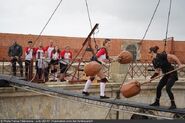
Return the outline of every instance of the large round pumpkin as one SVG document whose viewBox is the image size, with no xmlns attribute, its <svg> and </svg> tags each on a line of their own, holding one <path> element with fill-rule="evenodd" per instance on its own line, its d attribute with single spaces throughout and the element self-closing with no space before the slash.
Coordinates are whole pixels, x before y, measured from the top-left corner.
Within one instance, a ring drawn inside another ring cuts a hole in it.
<svg viewBox="0 0 185 123">
<path fill-rule="evenodd" d="M 131 53 L 128 51 L 122 51 L 118 56 L 118 62 L 121 64 L 127 64 L 132 62 L 133 61 L 133 57 L 132 53 Z"/>
<path fill-rule="evenodd" d="M 138 81 L 134 80 L 131 81 L 122 85 L 120 92 L 121 92 L 123 96 L 127 98 L 132 97 L 138 94 L 139 93 L 140 93 L 141 88 L 140 87 L 140 83 Z"/>
<path fill-rule="evenodd" d="M 91 61 L 90 63 L 86 64 L 84 68 L 84 72 L 85 72 L 87 76 L 96 76 L 94 75 L 98 74 L 102 67 L 99 63 L 95 61 Z"/>
</svg>

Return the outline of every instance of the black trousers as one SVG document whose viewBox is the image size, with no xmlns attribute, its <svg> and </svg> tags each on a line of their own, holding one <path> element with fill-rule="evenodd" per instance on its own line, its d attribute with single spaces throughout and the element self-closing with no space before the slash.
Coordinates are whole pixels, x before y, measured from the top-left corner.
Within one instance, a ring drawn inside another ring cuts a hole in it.
<svg viewBox="0 0 185 123">
<path fill-rule="evenodd" d="M 44 75 L 45 80 L 48 81 L 49 79 L 49 67 L 43 68 L 45 69 L 39 68 L 38 67 L 38 61 L 36 61 L 36 66 L 35 64 L 36 68 L 36 72 L 38 79 L 42 79 L 42 75 Z"/>
<path fill-rule="evenodd" d="M 29 69 L 30 68 L 31 62 L 30 60 L 25 60 L 25 75 L 27 78 Z"/>
<path fill-rule="evenodd" d="M 27 80 L 31 80 L 32 79 L 33 71 L 33 61 L 31 60 L 25 60 L 25 76 Z"/>
<path fill-rule="evenodd" d="M 22 61 L 19 57 L 19 59 L 14 58 L 11 60 L 12 66 L 12 72 L 15 77 L 16 75 L 16 63 L 17 61 L 20 67 L 20 73 L 22 77 L 23 75 L 23 68 Z"/>
<path fill-rule="evenodd" d="M 178 80 L 177 75 L 177 74 L 175 71 L 174 73 L 167 75 L 163 76 L 159 83 L 157 87 L 156 97 L 159 99 L 160 99 L 161 95 L 162 88 L 166 85 L 166 91 L 168 95 L 171 100 L 174 100 L 174 96 L 171 90 L 171 89 L 175 83 L 175 81 L 177 81 Z"/>
</svg>

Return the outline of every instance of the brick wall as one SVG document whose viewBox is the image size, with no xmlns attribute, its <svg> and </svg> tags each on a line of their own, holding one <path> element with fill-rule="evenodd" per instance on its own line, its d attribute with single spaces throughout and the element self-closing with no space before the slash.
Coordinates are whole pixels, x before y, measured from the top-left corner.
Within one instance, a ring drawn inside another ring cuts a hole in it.
<svg viewBox="0 0 185 123">
<path fill-rule="evenodd" d="M 166 52 L 168 53 L 172 53 L 176 55 L 180 60 L 183 63 L 185 63 L 185 57 L 182 56 L 185 56 L 185 42 L 183 41 L 174 41 L 173 43 L 169 41 L 168 43 L 167 41 L 166 48 Z M 152 46 L 156 46 L 156 44 L 159 48 L 160 53 L 161 52 L 164 51 L 164 41 L 148 40 L 146 41 L 144 41 L 141 46 L 141 60 L 144 61 L 151 61 L 151 55 L 147 52 L 149 52 L 149 48 Z"/>
<path fill-rule="evenodd" d="M 44 46 L 44 47 L 49 45 L 49 42 L 52 40 L 54 43 L 54 45 L 58 45 L 61 50 L 65 48 L 64 47 L 68 45 L 71 47 L 73 54 L 73 56 L 77 56 L 76 55 L 79 51 L 82 46 L 82 43 L 85 41 L 86 37 L 85 38 L 71 37 L 53 36 L 42 36 L 34 43 L 34 47 L 37 47 L 40 41 L 41 42 L 42 42 Z M 9 60 L 8 54 L 8 47 L 12 45 L 12 41 L 15 40 L 16 40 L 18 44 L 20 44 L 24 49 L 27 45 L 27 41 L 31 40 L 34 42 L 37 38 L 39 36 L 35 35 L 31 35 L 15 34 L 0 33 L 0 60 L 4 59 Z M 110 55 L 116 55 L 121 51 L 120 47 L 121 41 L 117 39 L 113 39 L 111 49 L 110 47 L 111 52 Z M 99 46 L 101 46 L 104 39 L 97 38 L 96 41 Z M 85 59 L 89 59 L 92 55 L 90 52 L 86 52 L 85 57 Z M 93 40 L 91 41 L 93 46 L 95 45 Z M 118 48 L 115 48 L 116 47 Z"/>
<path fill-rule="evenodd" d="M 54 36 L 41 36 L 36 42 L 34 46 L 37 47 L 39 42 L 43 42 L 44 47 L 45 46 L 49 45 L 50 40 L 54 41 L 55 45 L 59 46 L 60 49 L 62 49 L 67 45 L 69 45 L 71 48 L 74 55 L 72 56 L 75 56 L 78 52 L 82 46 L 82 44 L 86 38 L 74 37 Z M 14 34 L 4 33 L 0 33 L 0 60 L 4 59 L 3 58 L 7 60 L 9 59 L 7 53 L 8 51 L 8 47 L 12 44 L 12 40 L 16 40 L 23 48 L 27 46 L 27 41 L 30 40 L 34 41 L 36 40 L 38 36 L 36 35 L 32 35 Z M 145 40 L 142 42 L 141 49 L 141 61 L 150 61 L 151 59 L 151 57 L 149 53 L 148 52 L 150 47 L 156 45 L 160 47 L 160 51 L 163 51 L 164 49 L 164 41 L 156 40 Z M 171 52 L 174 48 L 174 54 L 178 56 L 183 63 L 185 63 L 185 58 L 182 56 L 185 56 L 185 42 L 183 41 L 173 41 L 175 42 L 168 41 L 166 51 L 169 52 Z M 110 39 L 112 40 L 111 45 L 110 51 L 112 51 L 108 54 L 111 56 L 115 56 L 119 54 L 125 45 L 129 43 L 130 44 L 134 43 L 137 44 L 136 39 Z M 98 45 L 101 46 L 102 42 L 105 39 L 99 38 L 96 39 Z M 86 52 L 85 59 L 89 59 L 92 56 L 90 52 Z M 92 43 L 94 47 L 94 43 L 92 39 Z"/>
</svg>

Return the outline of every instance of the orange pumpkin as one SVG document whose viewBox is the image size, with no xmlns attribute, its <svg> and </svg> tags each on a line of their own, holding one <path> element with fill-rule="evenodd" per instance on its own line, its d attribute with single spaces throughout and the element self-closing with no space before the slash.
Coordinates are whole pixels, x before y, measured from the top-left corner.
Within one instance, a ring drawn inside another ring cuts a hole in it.
<svg viewBox="0 0 185 123">
<path fill-rule="evenodd" d="M 138 81 L 134 80 L 131 81 L 127 83 L 123 84 L 120 91 L 124 97 L 129 98 L 134 96 L 140 93 L 141 88 L 140 87 L 140 83 Z"/>
<path fill-rule="evenodd" d="M 127 64 L 132 62 L 133 61 L 133 57 L 132 53 L 131 53 L 128 51 L 122 51 L 118 56 L 118 62 L 121 64 Z"/>
<path fill-rule="evenodd" d="M 85 65 L 84 68 L 84 72 L 85 72 L 87 76 L 96 76 L 94 75 L 98 74 L 102 67 L 99 63 L 95 61 L 91 61 L 91 62 Z"/>
</svg>

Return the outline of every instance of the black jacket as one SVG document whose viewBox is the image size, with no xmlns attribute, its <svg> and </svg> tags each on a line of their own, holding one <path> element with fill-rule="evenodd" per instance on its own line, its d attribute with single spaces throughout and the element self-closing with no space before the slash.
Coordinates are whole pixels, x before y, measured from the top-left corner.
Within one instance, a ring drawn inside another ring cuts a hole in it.
<svg viewBox="0 0 185 123">
<path fill-rule="evenodd" d="M 23 53 L 22 48 L 20 45 L 16 44 L 11 46 L 10 45 L 8 52 L 9 57 L 15 57 L 16 56 L 21 57 Z"/>
</svg>

